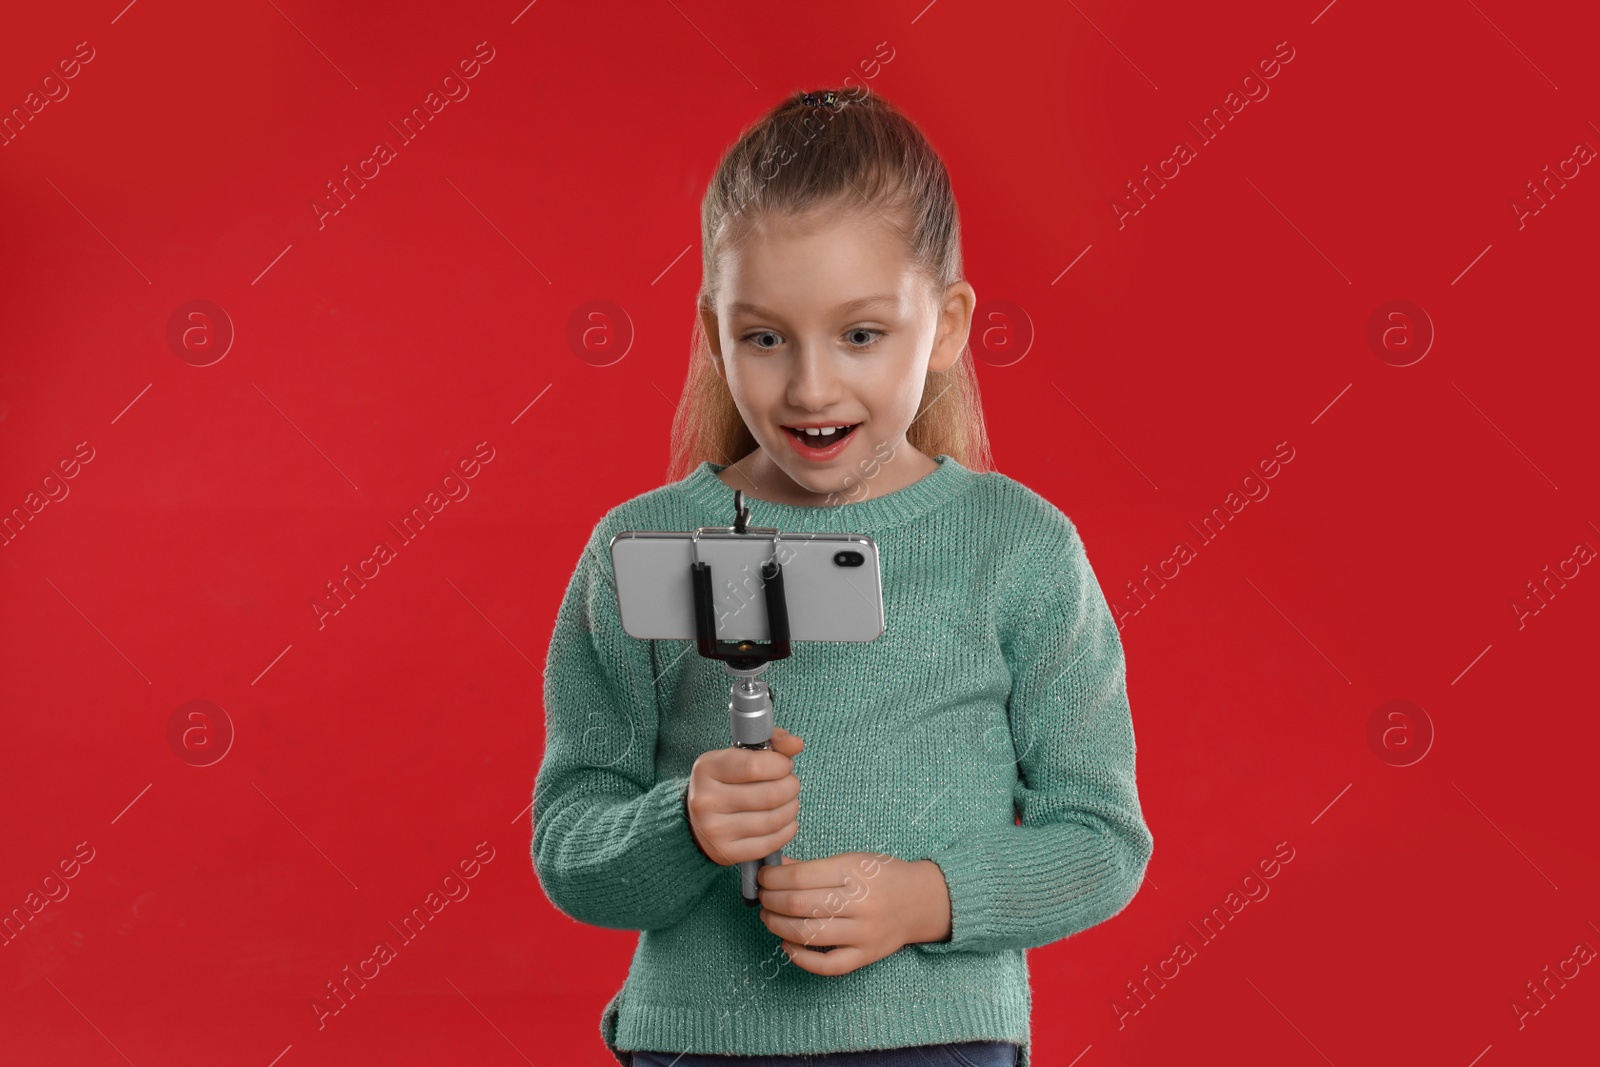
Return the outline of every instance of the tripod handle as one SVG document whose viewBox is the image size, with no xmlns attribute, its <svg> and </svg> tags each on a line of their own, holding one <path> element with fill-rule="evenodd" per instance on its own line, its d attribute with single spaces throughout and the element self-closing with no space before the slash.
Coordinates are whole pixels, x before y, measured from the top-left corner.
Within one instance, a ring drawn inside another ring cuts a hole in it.
<svg viewBox="0 0 1600 1067">
<path fill-rule="evenodd" d="M 740 865 L 741 871 L 741 891 L 744 904 L 748 907 L 759 907 L 761 903 L 759 897 L 758 869 L 763 866 L 782 865 L 782 852 L 780 848 L 760 860 L 743 861 Z"/>
<path fill-rule="evenodd" d="M 758 871 L 761 866 L 782 865 L 782 850 L 778 849 L 759 860 L 742 861 L 739 865 L 741 878 L 741 894 L 744 904 L 748 907 L 760 907 L 759 892 Z M 759 742 L 735 742 L 735 747 L 750 749 L 772 749 L 770 738 Z"/>
</svg>

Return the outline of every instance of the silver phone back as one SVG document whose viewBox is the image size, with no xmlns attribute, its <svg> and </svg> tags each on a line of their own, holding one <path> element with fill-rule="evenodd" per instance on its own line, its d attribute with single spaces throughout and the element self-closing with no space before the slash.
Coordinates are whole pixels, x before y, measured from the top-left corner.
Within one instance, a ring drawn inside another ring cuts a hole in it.
<svg viewBox="0 0 1600 1067">
<path fill-rule="evenodd" d="M 610 545 L 621 619 L 626 632 L 637 638 L 692 639 L 696 637 L 691 563 L 695 546 L 700 561 L 710 565 L 718 640 L 770 640 L 761 567 L 775 556 L 781 565 L 791 641 L 869 642 L 884 633 L 884 621 L 878 551 L 873 539 L 863 534 L 786 532 L 737 534 L 712 530 L 701 533 L 694 547 L 690 531 L 623 531 L 614 536 Z M 835 558 L 840 551 L 859 553 L 863 561 L 857 566 L 843 566 Z"/>
</svg>

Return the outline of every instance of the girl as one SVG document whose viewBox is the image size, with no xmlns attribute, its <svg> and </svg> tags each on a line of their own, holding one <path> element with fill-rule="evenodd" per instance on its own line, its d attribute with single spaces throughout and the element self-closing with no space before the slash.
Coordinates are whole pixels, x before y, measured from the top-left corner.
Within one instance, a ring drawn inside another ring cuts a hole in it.
<svg viewBox="0 0 1600 1067">
<path fill-rule="evenodd" d="M 1025 953 L 1109 919 L 1133 899 L 1153 850 L 1136 793 L 1135 750 L 1119 636 L 1074 524 L 1048 500 L 991 468 L 968 335 L 976 295 L 963 277 L 958 214 L 944 165 L 914 124 L 878 96 L 859 90 L 790 97 L 744 133 L 723 158 L 702 203 L 703 281 L 691 368 L 674 424 L 674 481 L 612 508 L 595 527 L 562 602 L 550 642 L 544 690 L 548 741 L 534 787 L 532 860 L 548 899 L 579 922 L 641 932 L 628 977 L 601 1017 L 601 1037 L 620 1063 L 637 1067 L 1029 1065 L 1031 994 Z M 869 534 L 879 546 L 886 632 L 870 643 L 806 642 L 766 671 L 780 728 L 769 752 L 730 748 L 727 671 L 686 641 L 632 639 L 621 628 L 608 550 L 616 532 L 729 525 L 735 487 L 744 491 L 752 526 Z M 783 848 L 784 864 L 760 868 L 760 910 L 742 904 L 737 863 Z"/>
</svg>

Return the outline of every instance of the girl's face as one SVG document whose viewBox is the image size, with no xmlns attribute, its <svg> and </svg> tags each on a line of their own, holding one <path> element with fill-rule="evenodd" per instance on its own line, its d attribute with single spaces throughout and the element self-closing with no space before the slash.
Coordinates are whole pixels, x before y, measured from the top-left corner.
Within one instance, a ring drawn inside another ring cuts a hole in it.
<svg viewBox="0 0 1600 1067">
<path fill-rule="evenodd" d="M 760 449 L 729 467 L 751 483 L 755 497 L 777 503 L 828 506 L 884 495 L 910 484 L 935 469 L 932 459 L 909 447 L 905 433 L 919 413 L 926 372 L 947 370 L 957 359 L 967 339 L 976 293 L 964 280 L 939 293 L 909 264 L 902 235 L 875 209 L 833 209 L 801 217 L 752 220 L 742 240 L 719 253 L 721 283 L 715 308 L 700 311 L 716 366 Z M 807 427 L 854 427 L 826 438 L 804 434 Z M 804 442 L 836 442 L 818 449 Z"/>
</svg>

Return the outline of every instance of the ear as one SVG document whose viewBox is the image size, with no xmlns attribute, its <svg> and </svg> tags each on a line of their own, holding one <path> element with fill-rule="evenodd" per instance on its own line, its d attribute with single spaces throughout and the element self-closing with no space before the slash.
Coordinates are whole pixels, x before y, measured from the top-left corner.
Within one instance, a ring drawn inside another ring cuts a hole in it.
<svg viewBox="0 0 1600 1067">
<path fill-rule="evenodd" d="M 939 311 L 936 336 L 928 366 L 929 371 L 939 373 L 949 370 L 956 362 L 967 343 L 976 302 L 975 291 L 969 283 L 963 280 L 955 283 L 945 289 Z"/>
<path fill-rule="evenodd" d="M 723 362 L 721 340 L 717 318 L 714 310 L 710 308 L 700 307 L 698 311 L 704 331 L 706 335 L 713 364 L 719 376 L 726 379 L 726 372 Z"/>
</svg>

